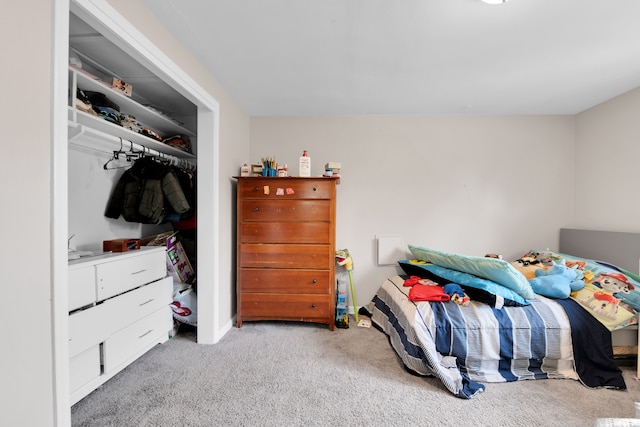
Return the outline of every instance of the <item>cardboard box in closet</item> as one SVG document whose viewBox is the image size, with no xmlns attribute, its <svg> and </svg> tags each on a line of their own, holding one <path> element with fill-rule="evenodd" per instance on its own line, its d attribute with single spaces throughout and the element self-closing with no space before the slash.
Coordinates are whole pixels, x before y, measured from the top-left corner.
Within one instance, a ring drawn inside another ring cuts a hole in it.
<svg viewBox="0 0 640 427">
<path fill-rule="evenodd" d="M 187 256 L 181 243 L 178 239 L 177 232 L 168 232 L 142 239 L 142 244 L 146 246 L 157 246 L 164 245 L 167 249 L 166 261 L 168 274 L 175 280 L 173 282 L 190 283 L 195 276 L 195 272 Z"/>
</svg>

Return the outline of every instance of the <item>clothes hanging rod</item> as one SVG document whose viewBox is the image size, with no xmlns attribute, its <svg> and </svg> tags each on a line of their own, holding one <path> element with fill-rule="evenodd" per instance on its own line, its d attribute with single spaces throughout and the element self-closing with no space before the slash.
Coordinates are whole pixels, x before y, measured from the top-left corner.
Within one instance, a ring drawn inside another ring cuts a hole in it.
<svg viewBox="0 0 640 427">
<path fill-rule="evenodd" d="M 137 152 L 142 153 L 149 156 L 156 157 L 170 161 L 173 165 L 190 170 L 196 170 L 196 163 L 195 159 L 188 159 L 176 156 L 129 140 L 106 133 L 96 129 L 71 122 L 69 122 L 69 143 L 81 147 L 110 154 L 118 150 Z M 83 135 L 90 137 L 89 141 L 85 138 L 79 138 Z"/>
</svg>

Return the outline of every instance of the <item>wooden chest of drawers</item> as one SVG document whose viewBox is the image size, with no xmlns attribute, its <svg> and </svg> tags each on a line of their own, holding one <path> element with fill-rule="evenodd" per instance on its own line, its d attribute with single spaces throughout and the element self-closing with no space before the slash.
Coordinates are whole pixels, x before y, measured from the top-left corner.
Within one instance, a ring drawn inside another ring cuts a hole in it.
<svg viewBox="0 0 640 427">
<path fill-rule="evenodd" d="M 243 321 L 266 320 L 282 320 L 325 323 L 333 331 L 335 324 L 335 219 L 337 178 L 284 178 L 238 177 L 237 220 L 238 252 L 237 273 L 237 327 L 241 327 Z"/>
</svg>

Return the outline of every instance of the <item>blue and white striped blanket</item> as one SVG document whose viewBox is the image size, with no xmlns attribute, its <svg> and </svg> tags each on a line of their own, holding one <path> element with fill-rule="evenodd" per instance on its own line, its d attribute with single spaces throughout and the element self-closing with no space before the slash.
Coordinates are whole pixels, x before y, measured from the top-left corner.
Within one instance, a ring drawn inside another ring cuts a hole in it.
<svg viewBox="0 0 640 427">
<path fill-rule="evenodd" d="M 540 296 L 527 307 L 506 307 L 496 309 L 486 304 L 472 301 L 469 306 L 462 307 L 450 302 L 414 302 L 407 299 L 409 288 L 403 286 L 404 278 L 399 275 L 384 281 L 371 303 L 370 308 L 373 322 L 387 334 L 394 349 L 408 369 L 420 375 L 433 375 L 440 379 L 446 388 L 455 395 L 462 398 L 472 398 L 485 389 L 481 382 L 503 382 L 530 379 L 581 379 L 576 372 L 570 319 L 562 304 L 557 301 Z M 625 388 L 619 369 L 613 366 L 613 376 L 619 375 L 622 386 L 616 382 L 604 384 L 593 384 L 583 381 L 586 385 Z"/>
</svg>

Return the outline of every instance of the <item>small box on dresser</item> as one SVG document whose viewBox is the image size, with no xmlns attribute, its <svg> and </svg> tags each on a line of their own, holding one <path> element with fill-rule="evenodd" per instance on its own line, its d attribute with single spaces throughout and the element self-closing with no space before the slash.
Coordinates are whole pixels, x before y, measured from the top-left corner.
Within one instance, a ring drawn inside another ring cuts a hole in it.
<svg viewBox="0 0 640 427">
<path fill-rule="evenodd" d="M 236 177 L 238 181 L 237 200 L 237 254 L 237 327 L 241 327 L 243 321 L 280 320 L 325 323 L 333 331 L 335 324 L 335 234 L 336 188 L 339 180 L 335 178 L 257 177 Z"/>
</svg>

